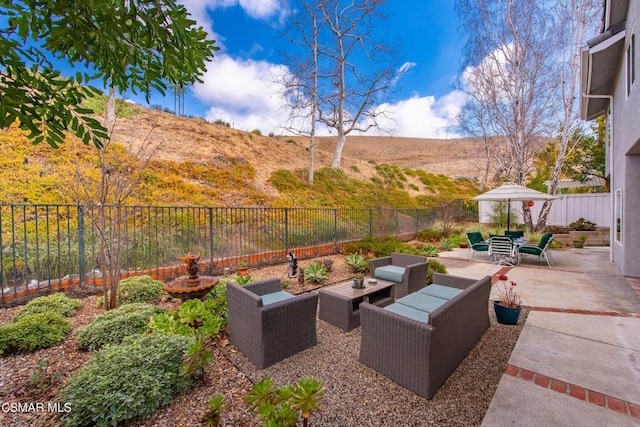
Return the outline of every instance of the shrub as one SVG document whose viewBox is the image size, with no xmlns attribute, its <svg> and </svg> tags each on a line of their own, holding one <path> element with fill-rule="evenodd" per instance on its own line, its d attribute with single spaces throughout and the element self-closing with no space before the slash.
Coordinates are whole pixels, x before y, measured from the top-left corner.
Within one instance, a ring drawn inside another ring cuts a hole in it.
<svg viewBox="0 0 640 427">
<path fill-rule="evenodd" d="M 210 398 L 208 402 L 208 408 L 204 415 L 203 414 L 202 425 L 214 427 L 220 425 L 222 413 L 226 410 L 226 405 L 224 395 L 217 393 L 214 397 Z"/>
<path fill-rule="evenodd" d="M 14 316 L 13 320 L 17 321 L 24 317 L 34 314 L 38 314 L 48 312 L 57 313 L 65 317 L 69 317 L 74 315 L 77 309 L 81 308 L 82 304 L 79 300 L 69 298 L 63 292 L 36 298 L 28 303 Z"/>
<path fill-rule="evenodd" d="M 167 295 L 163 290 L 163 282 L 153 279 L 147 275 L 130 277 L 122 280 L 121 279 L 118 290 L 118 304 L 141 303 L 152 303 Z"/>
<path fill-rule="evenodd" d="M 322 383 L 312 377 L 302 378 L 294 384 L 281 386 L 276 390 L 271 377 L 266 377 L 254 385 L 244 400 L 251 405 L 251 410 L 257 414 L 259 420 L 264 422 L 264 425 L 291 426 L 296 426 L 300 415 L 303 419 L 303 425 L 308 426 L 311 413 L 319 410 L 325 392 Z"/>
<path fill-rule="evenodd" d="M 440 240 L 440 245 L 443 249 L 445 251 L 449 251 L 453 250 L 453 243 L 447 238 L 443 238 L 441 239 Z"/>
<path fill-rule="evenodd" d="M 149 304 L 139 303 L 135 303 L 125 305 L 113 310 L 108 311 L 100 315 L 90 324 L 79 330 L 76 335 L 79 350 L 98 350 L 106 344 L 119 344 L 126 337 L 133 335 L 142 333 L 147 330 L 147 326 L 151 317 L 162 310 Z"/>
<path fill-rule="evenodd" d="M 71 329 L 69 321 L 59 313 L 53 312 L 45 312 L 25 316 L 16 321 L 0 326 L 0 354 L 11 353 L 21 351 L 26 351 L 30 352 L 39 349 L 52 347 L 62 342 Z"/>
<path fill-rule="evenodd" d="M 423 255 L 427 257 L 438 257 L 439 255 L 438 249 L 433 245 L 429 244 L 424 246 L 420 249 L 422 255 Z"/>
<path fill-rule="evenodd" d="M 361 240 L 363 241 L 348 243 L 343 246 L 343 251 L 346 253 L 350 253 L 373 254 L 373 256 L 378 257 L 388 256 L 393 252 L 397 252 L 411 254 L 419 254 L 419 251 L 413 246 L 403 242 L 394 237 L 374 237 Z"/>
<path fill-rule="evenodd" d="M 310 282 L 316 284 L 320 284 L 328 279 L 328 275 L 326 267 L 322 263 L 318 262 L 312 262 L 304 270 L 305 279 Z"/>
<path fill-rule="evenodd" d="M 588 221 L 583 218 L 579 218 L 578 220 L 574 222 L 569 224 L 569 228 L 576 231 L 595 231 L 596 224 L 592 222 Z"/>
<path fill-rule="evenodd" d="M 419 231 L 416 235 L 416 239 L 425 242 L 430 242 L 439 241 L 443 236 L 442 231 L 437 229 L 432 228 L 428 228 Z"/>
<path fill-rule="evenodd" d="M 239 273 L 233 281 L 235 284 L 240 285 L 244 285 L 252 282 L 253 280 L 251 276 L 247 274 L 245 275 L 241 275 Z"/>
<path fill-rule="evenodd" d="M 546 232 L 550 232 L 554 234 L 569 234 L 570 230 L 572 230 L 568 227 L 554 226 L 546 226 L 544 230 Z"/>
<path fill-rule="evenodd" d="M 366 259 L 361 255 L 357 253 L 354 253 L 347 255 L 345 259 L 345 263 L 352 273 L 362 273 L 366 272 L 368 267 L 368 263 Z"/>
<path fill-rule="evenodd" d="M 206 338 L 214 337 L 220 333 L 226 325 L 227 319 L 226 292 L 212 297 L 203 303 L 200 299 L 194 299 L 185 301 L 178 310 L 163 313 L 153 316 L 149 324 L 149 328 L 155 332 L 169 334 L 174 334 L 192 337 L 197 335 Z"/>
<path fill-rule="evenodd" d="M 97 353 L 77 375 L 71 378 L 61 393 L 61 399 L 72 408 L 71 412 L 65 413 L 62 418 L 67 426 L 82 426 L 86 425 L 109 426 L 118 424 L 135 418 L 149 416 L 162 406 L 169 404 L 173 399 L 175 393 L 185 392 L 190 386 L 190 377 L 181 374 L 182 360 L 192 339 L 182 336 L 159 334 L 150 334 L 127 338 L 121 345 L 109 346 Z"/>
<path fill-rule="evenodd" d="M 427 285 L 434 283 L 433 282 L 433 273 L 447 274 L 447 270 L 445 265 L 433 259 L 428 259 L 427 277 L 426 281 Z"/>
</svg>

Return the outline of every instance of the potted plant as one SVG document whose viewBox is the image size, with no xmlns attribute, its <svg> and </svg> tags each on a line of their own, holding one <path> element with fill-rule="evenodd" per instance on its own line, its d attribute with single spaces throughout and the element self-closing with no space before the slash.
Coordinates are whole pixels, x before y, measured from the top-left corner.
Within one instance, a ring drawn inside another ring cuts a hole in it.
<svg viewBox="0 0 640 427">
<path fill-rule="evenodd" d="M 248 275 L 248 265 L 246 261 L 247 260 L 244 260 L 240 262 L 237 267 L 238 270 L 237 271 L 238 276 L 243 276 Z"/>
<path fill-rule="evenodd" d="M 356 289 L 360 289 L 364 288 L 364 274 L 362 273 L 354 273 L 353 276 L 353 283 L 352 287 Z"/>
<path fill-rule="evenodd" d="M 588 237 L 588 236 L 584 234 L 580 234 L 574 238 L 573 243 L 575 248 L 583 248 Z"/>
<path fill-rule="evenodd" d="M 517 294 L 516 289 L 517 284 L 511 280 L 507 286 L 508 277 L 505 275 L 501 275 L 498 277 L 499 281 L 497 285 L 499 293 L 498 301 L 494 301 L 494 309 L 498 323 L 510 325 L 514 325 L 517 324 L 521 310 L 521 305 L 522 301 L 521 297 Z"/>
</svg>

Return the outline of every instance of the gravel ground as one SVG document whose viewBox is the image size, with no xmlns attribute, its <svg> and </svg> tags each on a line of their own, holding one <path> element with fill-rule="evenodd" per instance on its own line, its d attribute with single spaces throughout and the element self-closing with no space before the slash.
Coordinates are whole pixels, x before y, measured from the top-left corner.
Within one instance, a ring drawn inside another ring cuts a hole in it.
<svg viewBox="0 0 640 427">
<path fill-rule="evenodd" d="M 325 322 L 318 320 L 318 345 L 263 370 L 258 369 L 232 345 L 218 346 L 214 349 L 216 360 L 207 370 L 206 382 L 197 384 L 185 395 L 177 396 L 173 403 L 160 409 L 151 417 L 128 424 L 134 426 L 200 426 L 209 399 L 216 393 L 223 393 L 228 406 L 223 416 L 222 426 L 254 426 L 258 424 L 243 399 L 253 384 L 269 374 L 277 385 L 292 383 L 303 377 L 312 376 L 321 381 L 326 389 L 321 412 L 312 415 L 311 426 L 435 426 L 478 425 L 482 421 L 528 313 L 526 307 L 522 312 L 519 326 L 497 325 L 490 304 L 491 326 L 477 345 L 431 400 L 421 398 L 358 362 L 360 327 L 347 333 Z M 86 362 L 91 354 L 75 351 L 75 338 L 71 334 L 61 345 L 33 353 L 0 357 L 0 402 L 53 402 L 57 391 L 72 374 Z M 61 375 L 61 380 L 44 393 L 34 394 L 29 391 L 30 378 L 38 361 L 44 357 L 51 363 L 50 371 Z M 46 426 L 59 424 L 53 413 L 21 414 L 0 412 L 0 426 Z M 296 279 L 286 278 L 286 264 L 249 270 L 254 280 L 279 277 L 290 282 L 288 292 L 299 293 L 314 289 L 309 285 L 299 285 Z M 96 296 L 83 298 L 84 306 L 71 320 L 74 331 L 79 327 L 87 324 L 102 311 L 95 304 Z M 342 255 L 319 258 L 334 260 L 334 268 L 330 275 L 329 285 L 348 279 L 350 275 L 344 264 Z M 0 309 L 0 325 L 9 322 L 19 307 Z M 304 260 L 299 263 L 302 268 L 313 260 Z"/>
</svg>

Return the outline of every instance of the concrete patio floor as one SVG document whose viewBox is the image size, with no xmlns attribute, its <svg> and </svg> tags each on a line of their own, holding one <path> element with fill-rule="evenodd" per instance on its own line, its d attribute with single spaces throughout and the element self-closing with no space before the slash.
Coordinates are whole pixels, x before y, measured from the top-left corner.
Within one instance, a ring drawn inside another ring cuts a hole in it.
<svg viewBox="0 0 640 427">
<path fill-rule="evenodd" d="M 526 258 L 505 274 L 515 282 L 525 304 L 532 308 L 482 424 L 486 426 L 520 425 L 525 426 L 557 425 L 568 426 L 599 426 L 603 425 L 640 426 L 640 294 L 636 279 L 626 279 L 609 259 L 609 247 L 590 247 L 583 249 L 553 250 L 554 267 L 549 269 L 544 260 L 540 261 L 534 257 Z M 450 274 L 474 278 L 495 274 L 504 267 L 492 265 L 487 255 L 477 253 L 473 259 L 467 259 L 468 249 L 455 249 L 454 251 L 441 253 L 439 261 L 446 265 Z M 497 288 L 493 286 L 491 299 L 497 299 Z"/>
</svg>

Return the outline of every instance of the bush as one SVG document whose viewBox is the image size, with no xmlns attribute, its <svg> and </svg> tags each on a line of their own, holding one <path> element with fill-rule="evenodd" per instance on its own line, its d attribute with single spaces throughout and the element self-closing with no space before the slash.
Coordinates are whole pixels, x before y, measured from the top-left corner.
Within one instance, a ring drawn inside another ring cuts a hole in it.
<svg viewBox="0 0 640 427">
<path fill-rule="evenodd" d="M 413 246 L 403 242 L 394 237 L 370 237 L 358 242 L 347 243 L 343 247 L 343 252 L 348 253 L 373 254 L 374 257 L 379 257 L 388 256 L 393 252 L 412 254 L 419 255 L 419 251 Z"/>
<path fill-rule="evenodd" d="M 571 229 L 567 227 L 555 226 L 546 226 L 544 230 L 546 232 L 550 232 L 554 234 L 569 234 L 569 233 Z"/>
<path fill-rule="evenodd" d="M 219 334 L 225 328 L 227 321 L 227 314 L 226 293 L 217 290 L 218 286 L 214 289 L 217 293 L 210 298 L 204 303 L 198 299 L 189 300 L 184 302 L 178 310 L 163 313 L 153 316 L 149 324 L 149 328 L 154 332 L 187 336 L 191 337 L 196 336 L 201 336 L 205 338 L 210 338 Z"/>
<path fill-rule="evenodd" d="M 153 303 L 163 297 L 169 295 L 162 289 L 163 283 L 160 281 L 154 280 L 148 275 L 130 277 L 122 280 L 118 286 L 117 299 L 117 305 L 122 305 L 132 303 Z M 100 296 L 97 301 L 98 307 L 104 307 L 104 296 Z M 107 298 L 109 298 L 109 292 L 107 292 Z"/>
<path fill-rule="evenodd" d="M 433 282 L 433 273 L 447 274 L 447 270 L 445 265 L 433 259 L 429 259 L 428 262 L 427 277 L 426 281 L 427 285 L 432 284 Z"/>
<path fill-rule="evenodd" d="M 190 386 L 190 377 L 180 374 L 183 358 L 192 339 L 182 336 L 159 334 L 150 334 L 127 338 L 123 344 L 106 347 L 94 356 L 78 374 L 70 379 L 61 393 L 61 400 L 72 407 L 72 411 L 63 415 L 62 420 L 69 426 L 83 426 L 87 425 L 108 426 L 119 424 L 124 421 L 153 414 L 159 407 L 169 404 L 173 399 L 175 393 L 185 392 Z"/>
<path fill-rule="evenodd" d="M 345 259 L 345 263 L 349 269 L 353 273 L 363 273 L 367 271 L 368 267 L 368 263 L 366 259 L 361 255 L 357 253 L 353 253 L 348 255 L 347 255 Z"/>
<path fill-rule="evenodd" d="M 52 347 L 62 342 L 71 329 L 69 321 L 59 313 L 53 312 L 45 312 L 25 316 L 16 321 L 4 325 L 0 327 L 0 354 L 11 353 L 21 351 L 26 351 L 30 352 L 39 349 Z"/>
<path fill-rule="evenodd" d="M 419 231 L 416 235 L 416 239 L 420 241 L 427 242 L 435 242 L 440 240 L 443 236 L 442 231 L 437 229 L 432 228 L 428 228 Z"/>
<path fill-rule="evenodd" d="M 439 256 L 439 252 L 437 248 L 433 245 L 431 243 L 420 248 L 421 254 L 427 257 L 437 257 Z"/>
<path fill-rule="evenodd" d="M 64 317 L 69 317 L 74 315 L 77 309 L 81 308 L 82 304 L 79 300 L 69 298 L 63 292 L 36 298 L 28 303 L 14 316 L 13 321 L 17 321 L 27 316 L 34 314 L 47 313 L 45 312 L 57 313 Z"/>
<path fill-rule="evenodd" d="M 257 414 L 258 418 L 264 425 L 273 426 L 298 426 L 298 417 L 302 417 L 304 426 L 309 425 L 309 419 L 312 413 L 319 411 L 323 400 L 325 391 L 322 383 L 311 377 L 302 378 L 292 385 L 284 385 L 276 389 L 274 386 L 272 377 L 267 377 L 252 386 L 250 393 L 245 397 L 245 402 L 249 403 L 251 410 Z"/>
<path fill-rule="evenodd" d="M 452 251 L 453 249 L 453 243 L 447 238 L 442 237 L 444 238 L 440 239 L 440 245 L 444 251 Z"/>
<path fill-rule="evenodd" d="M 122 280 L 121 279 L 118 290 L 118 304 L 141 303 L 152 303 L 167 295 L 163 290 L 163 282 L 154 279 L 147 275 L 130 277 Z"/>
<path fill-rule="evenodd" d="M 317 262 L 313 262 L 308 265 L 304 270 L 304 276 L 306 280 L 310 282 L 315 284 L 319 284 L 327 280 L 328 276 L 326 267 L 321 263 Z"/>
<path fill-rule="evenodd" d="M 578 220 L 574 222 L 569 224 L 569 228 L 576 231 L 595 231 L 596 225 L 595 223 L 588 221 L 583 218 L 579 218 Z"/>
<path fill-rule="evenodd" d="M 135 303 L 125 305 L 113 310 L 108 311 L 100 315 L 90 324 L 79 330 L 76 335 L 79 350 L 97 350 L 107 344 L 119 344 L 126 337 L 133 335 L 142 333 L 146 331 L 150 318 L 162 310 L 149 304 L 139 303 Z"/>
</svg>

